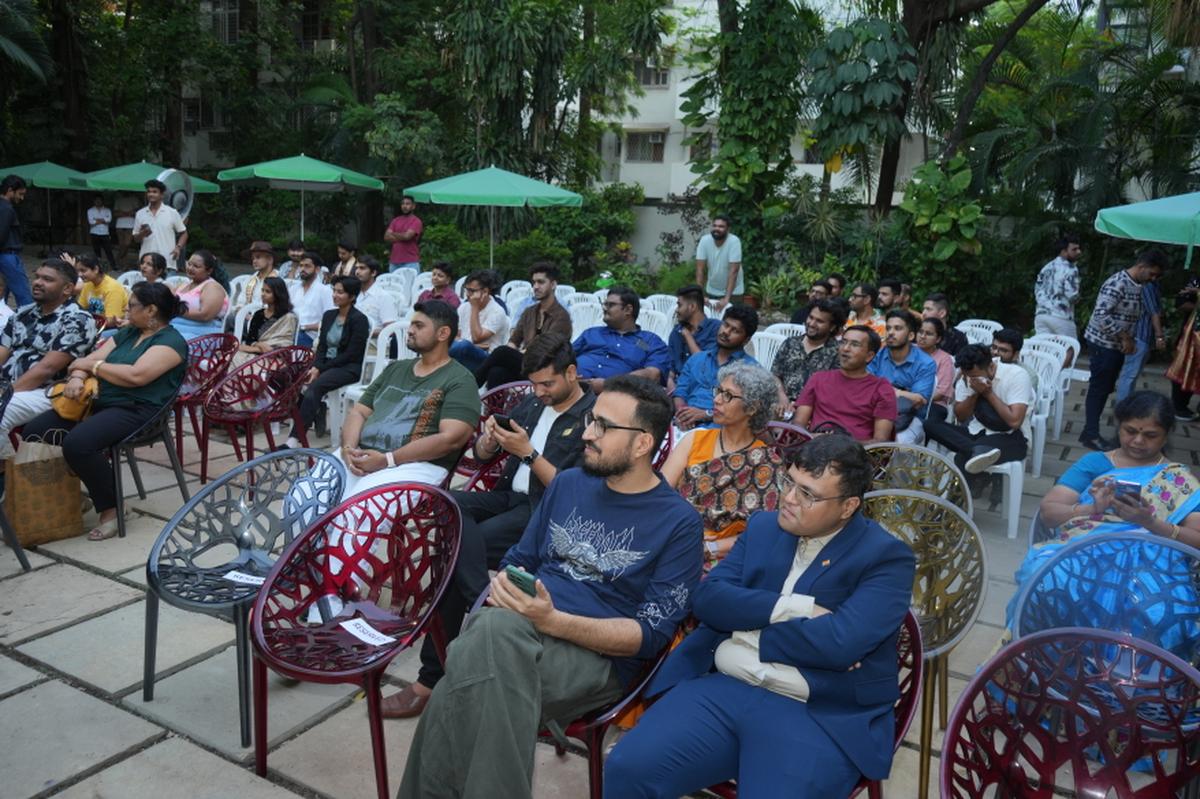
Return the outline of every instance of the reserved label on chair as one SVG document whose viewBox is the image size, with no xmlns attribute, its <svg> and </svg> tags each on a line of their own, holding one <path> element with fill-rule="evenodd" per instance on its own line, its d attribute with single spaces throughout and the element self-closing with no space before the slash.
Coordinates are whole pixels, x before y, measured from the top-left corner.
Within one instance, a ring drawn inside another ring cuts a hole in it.
<svg viewBox="0 0 1200 799">
<path fill-rule="evenodd" d="M 244 573 L 236 570 L 232 570 L 222 576 L 229 581 L 241 584 L 259 586 L 263 585 L 266 578 Z"/>
<path fill-rule="evenodd" d="M 340 622 L 341 627 L 354 636 L 365 643 L 375 646 L 382 646 L 393 643 L 397 640 L 382 633 L 360 618 Z"/>
</svg>

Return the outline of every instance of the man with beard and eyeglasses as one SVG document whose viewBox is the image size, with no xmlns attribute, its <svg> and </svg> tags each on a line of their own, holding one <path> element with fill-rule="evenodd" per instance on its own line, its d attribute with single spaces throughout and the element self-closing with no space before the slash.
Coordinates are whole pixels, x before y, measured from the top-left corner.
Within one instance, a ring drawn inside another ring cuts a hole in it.
<svg viewBox="0 0 1200 799">
<path fill-rule="evenodd" d="M 572 332 L 572 325 L 569 313 L 557 300 L 556 294 L 560 273 L 554 264 L 543 261 L 532 265 L 529 272 L 532 289 L 532 303 L 524 309 L 513 328 L 507 344 L 494 349 L 475 371 L 477 385 L 491 388 L 522 379 L 522 354 L 540 335 L 553 333 L 569 339 Z"/>
<path fill-rule="evenodd" d="M 741 271 L 742 257 L 742 247 L 740 239 L 730 232 L 731 222 L 728 216 L 718 215 L 713 218 L 711 232 L 703 236 L 697 245 L 696 260 L 696 282 L 704 287 L 707 295 L 715 310 L 719 312 L 732 303 L 741 303 L 744 293 L 744 278 Z"/>
<path fill-rule="evenodd" d="M 592 408 L 596 396 L 578 379 L 574 353 L 568 338 L 554 332 L 536 338 L 523 355 L 523 375 L 532 383 L 533 392 L 508 413 L 510 423 L 500 423 L 495 415 L 488 418 L 474 448 L 474 456 L 484 462 L 507 454 L 505 470 L 496 485 L 489 491 L 451 491 L 463 515 L 463 528 L 452 588 L 444 595 L 439 609 L 447 642 L 457 637 L 466 611 L 488 584 L 488 568 L 495 568 L 508 549 L 518 541 L 545 489 L 559 472 L 576 466 L 582 454 L 583 415 Z M 404 718 L 419 715 L 444 671 L 431 638 L 427 635 L 421 653 L 422 666 L 416 682 L 382 701 L 384 718 Z"/>
<path fill-rule="evenodd" d="M 609 380 L 585 417 L 583 467 L 560 472 L 544 493 L 519 542 L 508 551 L 490 585 L 489 605 L 472 614 L 448 654 L 444 674 L 424 709 L 411 746 L 398 799 L 420 799 L 434 795 L 469 797 L 531 797 L 534 747 L 543 722 L 555 727 L 620 698 L 649 661 L 668 645 L 686 614 L 701 574 L 702 524 L 698 513 L 653 470 L 652 462 L 673 415 L 666 392 L 648 379 L 620 375 Z M 506 574 L 508 565 L 531 576 L 531 595 Z"/>
</svg>

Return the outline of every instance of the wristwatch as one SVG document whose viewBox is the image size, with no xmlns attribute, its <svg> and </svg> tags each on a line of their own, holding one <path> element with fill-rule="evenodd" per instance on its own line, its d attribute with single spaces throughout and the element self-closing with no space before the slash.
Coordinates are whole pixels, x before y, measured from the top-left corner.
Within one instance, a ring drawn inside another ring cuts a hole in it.
<svg viewBox="0 0 1200 799">
<path fill-rule="evenodd" d="M 521 459 L 521 463 L 532 468 L 533 463 L 540 457 L 540 453 L 535 448 L 529 454 Z"/>
</svg>

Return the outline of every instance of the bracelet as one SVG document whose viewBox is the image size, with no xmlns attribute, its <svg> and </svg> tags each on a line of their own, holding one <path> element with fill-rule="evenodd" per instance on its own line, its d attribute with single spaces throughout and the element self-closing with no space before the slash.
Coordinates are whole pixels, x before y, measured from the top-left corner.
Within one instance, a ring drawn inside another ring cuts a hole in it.
<svg viewBox="0 0 1200 799">
<path fill-rule="evenodd" d="M 100 367 L 105 361 L 97 361 L 92 368 L 91 373 L 93 377 L 98 377 L 98 371 Z"/>
<path fill-rule="evenodd" d="M 1171 540 L 1176 541 L 1178 540 L 1181 533 L 1181 527 L 1177 524 L 1171 524 L 1172 530 L 1170 537 Z"/>
<path fill-rule="evenodd" d="M 396 465 L 393 452 L 388 450 L 385 455 L 387 466 L 390 468 L 394 468 Z"/>
</svg>

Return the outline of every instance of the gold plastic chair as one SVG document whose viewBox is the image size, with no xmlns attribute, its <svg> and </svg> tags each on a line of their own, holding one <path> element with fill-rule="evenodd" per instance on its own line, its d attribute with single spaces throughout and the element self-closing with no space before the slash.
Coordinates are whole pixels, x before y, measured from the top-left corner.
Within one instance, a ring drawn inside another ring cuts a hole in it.
<svg viewBox="0 0 1200 799">
<path fill-rule="evenodd" d="M 888 443 L 867 445 L 866 451 L 874 467 L 872 489 L 878 491 L 898 489 L 924 492 L 948 501 L 964 511 L 969 518 L 973 518 L 973 502 L 971 492 L 965 477 L 952 460 L 931 449 L 919 446 Z"/>
<path fill-rule="evenodd" d="M 948 654 L 962 639 L 977 619 L 983 603 L 987 574 L 985 549 L 980 533 L 972 521 L 959 507 L 924 492 L 905 490 L 870 491 L 865 497 L 863 512 L 893 535 L 909 544 L 916 557 L 916 571 L 913 588 L 912 607 L 921 628 L 926 666 L 922 681 L 919 784 L 918 799 L 926 799 L 930 780 L 931 748 L 936 687 L 940 729 L 945 729 L 948 715 Z"/>
</svg>

